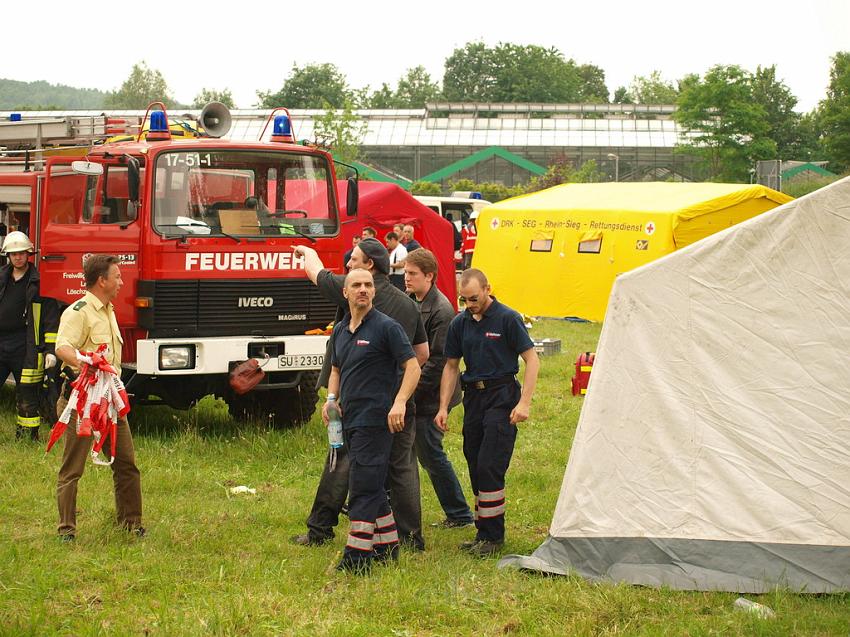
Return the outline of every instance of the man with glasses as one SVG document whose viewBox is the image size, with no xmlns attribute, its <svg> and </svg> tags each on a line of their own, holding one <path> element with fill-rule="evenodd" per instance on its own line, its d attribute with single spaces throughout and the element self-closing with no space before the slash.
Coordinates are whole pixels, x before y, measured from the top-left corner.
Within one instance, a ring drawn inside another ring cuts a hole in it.
<svg viewBox="0 0 850 637">
<path fill-rule="evenodd" d="M 434 421 L 443 432 L 447 427 L 449 405 L 459 374 L 459 360 L 463 357 L 466 368 L 461 378 L 464 395 L 463 446 L 475 500 L 475 522 L 477 533 L 475 539 L 460 545 L 462 549 L 481 557 L 491 556 L 499 551 L 504 543 L 506 498 L 505 479 L 515 444 L 518 423 L 527 420 L 539 368 L 539 359 L 520 315 L 491 296 L 489 283 L 484 273 L 476 269 L 467 269 L 461 276 L 459 287 L 461 299 L 466 305 L 465 311 L 455 317 L 449 326 L 444 352 L 446 359 L 440 386 L 440 407 Z M 525 361 L 525 370 L 522 388 L 517 381 L 518 355 Z"/>
</svg>

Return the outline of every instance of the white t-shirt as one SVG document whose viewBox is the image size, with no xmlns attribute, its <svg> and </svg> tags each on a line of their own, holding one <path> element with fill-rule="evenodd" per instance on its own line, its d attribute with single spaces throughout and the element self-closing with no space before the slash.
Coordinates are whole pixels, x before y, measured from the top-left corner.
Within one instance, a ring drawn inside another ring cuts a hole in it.
<svg viewBox="0 0 850 637">
<path fill-rule="evenodd" d="M 405 259 L 408 253 L 406 247 L 399 242 L 397 246 L 390 254 L 390 274 L 403 274 L 403 268 L 396 268 L 395 264 Z"/>
</svg>

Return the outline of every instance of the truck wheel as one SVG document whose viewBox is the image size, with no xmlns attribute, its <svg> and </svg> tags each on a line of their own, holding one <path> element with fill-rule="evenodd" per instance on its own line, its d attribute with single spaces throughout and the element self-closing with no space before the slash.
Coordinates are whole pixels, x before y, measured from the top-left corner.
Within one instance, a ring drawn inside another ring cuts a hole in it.
<svg viewBox="0 0 850 637">
<path fill-rule="evenodd" d="M 283 390 L 269 393 L 267 404 L 267 416 L 274 426 L 278 428 L 285 428 L 307 424 L 315 411 L 318 398 L 318 393 L 315 387 L 319 373 L 311 371 L 303 373 L 298 387 L 288 390 Z"/>
</svg>

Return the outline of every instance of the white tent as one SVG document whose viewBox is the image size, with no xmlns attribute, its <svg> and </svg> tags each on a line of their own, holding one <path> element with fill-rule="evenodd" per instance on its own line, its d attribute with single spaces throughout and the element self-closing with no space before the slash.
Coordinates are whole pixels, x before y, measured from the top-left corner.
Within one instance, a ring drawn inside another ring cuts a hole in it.
<svg viewBox="0 0 850 637">
<path fill-rule="evenodd" d="M 715 235 L 617 278 L 610 300 L 591 379 L 548 538 L 530 557 L 508 556 L 501 563 L 554 573 L 576 572 L 587 578 L 678 589 L 762 592 L 778 586 L 813 593 L 850 590 L 850 177 Z"/>
</svg>

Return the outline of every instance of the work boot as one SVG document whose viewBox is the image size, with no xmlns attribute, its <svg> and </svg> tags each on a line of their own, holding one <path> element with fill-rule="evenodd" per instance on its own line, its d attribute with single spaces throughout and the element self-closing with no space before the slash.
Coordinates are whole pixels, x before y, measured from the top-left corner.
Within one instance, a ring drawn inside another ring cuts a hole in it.
<svg viewBox="0 0 850 637">
<path fill-rule="evenodd" d="M 69 543 L 73 543 L 75 540 L 75 535 L 72 533 L 59 533 L 58 538 L 59 542 L 64 544 Z"/>
<path fill-rule="evenodd" d="M 301 546 L 317 547 L 325 544 L 331 541 L 331 538 L 317 538 L 308 534 L 294 535 L 290 539 L 291 543 Z"/>
<path fill-rule="evenodd" d="M 469 552 L 483 540 L 475 539 L 470 541 L 466 541 L 460 544 L 459 547 L 462 551 Z"/>
<path fill-rule="evenodd" d="M 374 561 L 383 564 L 387 563 L 391 561 L 398 562 L 399 556 L 399 545 L 396 544 L 385 550 L 375 551 Z"/>
<path fill-rule="evenodd" d="M 346 555 L 345 555 L 336 567 L 336 571 L 347 572 L 357 575 L 361 575 L 364 576 L 370 574 L 373 561 L 371 558 L 357 559 L 353 559 Z"/>
<path fill-rule="evenodd" d="M 39 439 L 38 434 L 38 427 L 28 427 L 17 425 L 16 428 L 16 439 L 30 439 L 36 441 Z"/>
<path fill-rule="evenodd" d="M 471 526 L 475 523 L 470 519 L 453 519 L 447 518 L 439 522 L 435 522 L 431 524 L 431 527 L 448 529 L 457 528 L 462 528 Z"/>
<path fill-rule="evenodd" d="M 469 553 L 475 556 L 484 558 L 493 556 L 500 551 L 504 543 L 503 541 L 481 540 L 469 549 Z"/>
</svg>

